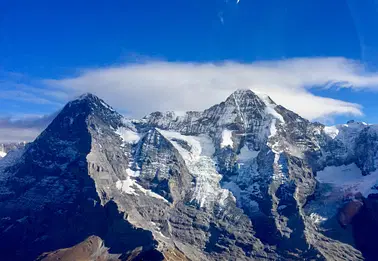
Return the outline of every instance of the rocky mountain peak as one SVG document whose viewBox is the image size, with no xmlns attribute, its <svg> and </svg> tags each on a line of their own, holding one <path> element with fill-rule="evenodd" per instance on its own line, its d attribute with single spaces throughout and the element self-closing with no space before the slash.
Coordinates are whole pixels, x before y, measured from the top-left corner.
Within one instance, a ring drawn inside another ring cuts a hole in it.
<svg viewBox="0 0 378 261">
<path fill-rule="evenodd" d="M 107 110 L 114 113 L 114 109 L 97 96 L 91 93 L 84 93 L 77 98 L 69 102 L 66 106 L 66 107 L 71 108 L 71 106 L 81 106 L 81 109 L 89 108 L 93 111 L 100 110 Z"/>
<path fill-rule="evenodd" d="M 349 233 L 336 223 L 337 212 L 357 191 L 362 195 L 360 202 L 347 205 L 341 210 L 338 221 L 344 226 L 358 227 L 367 222 L 355 222 L 355 218 L 363 219 L 371 214 L 378 215 L 369 205 L 378 203 L 369 196 L 376 194 L 377 176 L 378 135 L 374 125 L 350 123 L 329 127 L 312 123 L 272 101 L 269 96 L 248 90 L 238 89 L 222 102 L 202 111 L 181 113 L 167 112 L 155 112 L 138 121 L 127 120 L 94 94 L 87 93 L 68 103 L 38 139 L 14 156 L 14 162 L 0 169 L 0 236 L 5 242 L 0 248 L 6 260 L 31 260 L 43 252 L 56 250 L 69 247 L 76 253 L 84 245 L 79 242 L 93 242 L 94 248 L 87 250 L 129 260 L 142 260 L 135 253 L 155 255 L 145 260 L 160 260 L 169 253 L 191 260 L 362 260 L 362 252 L 374 253 L 375 247 L 359 251 L 343 236 Z M 365 235 L 356 236 L 356 246 Z M 105 247 L 98 251 L 97 242 Z"/>
<path fill-rule="evenodd" d="M 241 111 L 246 109 L 253 110 L 259 110 L 263 111 L 266 106 L 263 100 L 257 95 L 252 91 L 248 89 L 239 89 L 234 92 L 226 99 L 225 104 L 229 106 L 235 107 L 236 110 Z"/>
<path fill-rule="evenodd" d="M 232 93 L 226 100 L 226 102 L 230 101 L 239 102 L 248 101 L 252 102 L 253 101 L 257 103 L 263 103 L 263 101 L 261 97 L 262 94 L 260 94 L 249 89 L 238 89 Z"/>
<path fill-rule="evenodd" d="M 267 95 L 259 92 L 255 92 L 249 89 L 239 89 L 234 92 L 226 99 L 225 104 L 229 106 L 234 107 L 234 109 L 240 117 L 248 119 L 249 118 L 252 120 L 269 118 L 269 115 L 278 120 L 282 122 L 284 121 L 281 115 L 276 109 L 277 104 Z"/>
<path fill-rule="evenodd" d="M 61 111 L 54 121 L 70 123 L 67 125 L 72 125 L 76 119 L 86 120 L 89 117 L 93 117 L 102 122 L 110 126 L 115 129 L 121 125 L 122 125 L 122 116 L 117 112 L 103 100 L 93 94 L 89 93 L 86 93 L 69 102 Z"/>
</svg>

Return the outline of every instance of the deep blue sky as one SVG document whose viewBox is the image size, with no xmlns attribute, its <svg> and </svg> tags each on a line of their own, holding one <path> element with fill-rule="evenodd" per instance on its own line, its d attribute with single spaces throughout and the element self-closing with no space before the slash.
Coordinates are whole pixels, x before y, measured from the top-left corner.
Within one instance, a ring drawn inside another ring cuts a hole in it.
<svg viewBox="0 0 378 261">
<path fill-rule="evenodd" d="M 4 72 L 14 72 L 33 79 L 56 78 L 70 75 L 80 68 L 104 67 L 145 57 L 175 61 L 194 61 L 198 62 L 232 60 L 244 62 L 252 62 L 258 60 L 271 60 L 295 57 L 340 56 L 359 60 L 368 65 L 371 70 L 375 70 L 378 61 L 377 6 L 374 0 L 315 0 L 240 0 L 239 4 L 232 0 L 176 0 L 70 1 L 12 1 L 0 0 L 0 70 Z M 346 91 L 316 91 L 317 94 L 362 104 L 366 115 L 361 119 L 378 122 L 378 117 L 374 115 L 377 108 L 377 93 Z M 38 106 L 26 103 L 20 105 L 17 112 L 45 113 L 49 111 L 48 105 Z M 16 110 L 11 100 L 0 98 L 0 102 L 9 106 L 0 107 L 0 115 L 9 114 L 11 109 Z M 344 121 L 344 117 L 339 117 L 337 121 Z"/>
</svg>

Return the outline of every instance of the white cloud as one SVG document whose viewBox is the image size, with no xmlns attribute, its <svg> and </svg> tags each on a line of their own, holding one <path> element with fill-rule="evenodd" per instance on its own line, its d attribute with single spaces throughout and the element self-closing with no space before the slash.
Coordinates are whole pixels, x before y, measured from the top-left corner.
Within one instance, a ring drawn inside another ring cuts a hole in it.
<svg viewBox="0 0 378 261">
<path fill-rule="evenodd" d="M 4 117 L 0 118 L 0 143 L 17 142 L 25 141 L 28 142 L 34 140 L 40 133 L 52 120 L 58 113 L 54 113 L 50 115 L 24 115 L 21 117 Z"/>
<path fill-rule="evenodd" d="M 311 120 L 332 117 L 336 115 L 362 115 L 361 106 L 356 104 L 343 101 L 314 95 L 308 91 L 312 88 L 378 88 L 378 74 L 368 74 L 364 67 L 355 61 L 342 58 L 304 58 L 294 59 L 248 63 L 225 62 L 216 64 L 212 63 L 194 63 L 153 61 L 106 68 L 84 70 L 77 77 L 44 81 L 50 86 L 75 95 L 85 92 L 91 92 L 101 97 L 118 109 L 125 110 L 135 117 L 139 117 L 153 111 L 177 110 L 181 111 L 190 110 L 202 110 L 222 101 L 236 89 L 247 88 L 268 94 L 277 103 Z"/>
<path fill-rule="evenodd" d="M 38 80 L 31 83 L 18 83 L 23 79 L 18 79 L 12 75 L 10 77 L 8 73 L 5 77 L 0 74 L 0 100 L 10 100 L 20 102 L 24 102 L 36 104 L 41 104 L 50 105 L 56 107 L 60 107 L 64 104 L 60 104 L 59 100 L 67 99 L 67 93 L 51 88 L 47 88 L 49 89 L 39 87 L 39 88 L 34 87 L 34 85 L 38 85 Z M 5 78 L 6 80 L 2 79 Z"/>
<path fill-rule="evenodd" d="M 17 128 L 10 128 L 4 129 L 0 128 L 0 143 L 4 143 L 23 142 L 27 142 L 32 141 L 40 134 L 42 130 L 33 128 L 23 128 L 25 129 Z"/>
<path fill-rule="evenodd" d="M 362 65 L 355 61 L 342 58 L 303 58 L 249 63 L 226 62 L 220 63 L 196 63 L 149 61 L 144 58 L 142 63 L 132 63 L 121 66 L 86 70 L 81 71 L 75 76 L 62 79 L 35 81 L 30 84 L 16 84 L 11 81 L 0 81 L 0 99 L 10 99 L 27 101 L 38 104 L 50 104 L 55 110 L 56 106 L 84 92 L 91 92 L 97 95 L 122 112 L 137 118 L 154 111 L 176 110 L 174 111 L 202 110 L 224 100 L 236 89 L 247 88 L 270 95 L 273 100 L 291 110 L 311 120 L 331 121 L 335 115 L 362 115 L 362 109 L 360 105 L 330 98 L 317 96 L 309 92 L 313 88 L 345 88 L 378 90 L 378 74 L 368 72 Z M 12 118 L 0 118 L 0 142 L 9 141 L 29 141 L 34 139 L 51 120 L 53 115 L 42 117 L 34 116 L 16 120 Z M 38 88 L 32 87 L 38 84 Z"/>
</svg>

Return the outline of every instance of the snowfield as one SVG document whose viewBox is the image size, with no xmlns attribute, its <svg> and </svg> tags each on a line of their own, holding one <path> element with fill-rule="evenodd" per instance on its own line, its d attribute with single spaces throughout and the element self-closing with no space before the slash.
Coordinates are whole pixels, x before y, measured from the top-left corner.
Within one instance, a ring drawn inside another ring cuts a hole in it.
<svg viewBox="0 0 378 261">
<path fill-rule="evenodd" d="M 232 194 L 229 190 L 221 188 L 219 184 L 222 177 L 217 171 L 212 157 L 215 151 L 215 149 L 211 139 L 205 135 L 195 136 L 188 136 L 172 131 L 159 130 L 160 133 L 172 143 L 182 156 L 186 163 L 190 172 L 196 179 L 196 184 L 195 186 L 192 200 L 199 203 L 200 207 L 206 208 L 215 202 L 219 202 L 220 205 L 224 205 L 226 199 L 230 196 L 234 198 Z M 191 147 L 190 152 L 174 140 L 182 140 L 188 143 Z"/>
<path fill-rule="evenodd" d="M 134 131 L 127 128 L 121 127 L 117 129 L 116 132 L 122 139 L 125 143 L 129 143 L 133 144 L 137 143 L 140 139 L 140 137 L 138 133 Z"/>
<path fill-rule="evenodd" d="M 329 184 L 335 190 L 342 192 L 342 195 L 355 194 L 359 192 L 366 197 L 370 194 L 374 193 L 378 193 L 377 189 L 374 187 L 377 185 L 378 177 L 378 171 L 376 171 L 367 176 L 363 176 L 360 169 L 353 162 L 353 164 L 338 166 L 327 166 L 324 170 L 316 172 L 316 179 L 321 183 Z"/>
<path fill-rule="evenodd" d="M 224 131 L 223 129 L 222 136 L 221 148 L 223 148 L 229 146 L 232 148 L 233 148 L 232 133 L 232 131 L 225 129 Z"/>
</svg>

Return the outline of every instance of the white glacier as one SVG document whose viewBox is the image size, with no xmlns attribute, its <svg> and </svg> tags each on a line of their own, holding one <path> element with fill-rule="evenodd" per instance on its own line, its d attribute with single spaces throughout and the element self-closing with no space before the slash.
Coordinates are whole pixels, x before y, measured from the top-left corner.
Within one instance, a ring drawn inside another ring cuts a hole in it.
<svg viewBox="0 0 378 261">
<path fill-rule="evenodd" d="M 378 191 L 373 187 L 377 185 L 378 177 L 378 171 L 373 172 L 367 176 L 363 176 L 361 171 L 354 162 L 353 164 L 338 166 L 329 166 L 322 170 L 316 173 L 316 179 L 321 183 L 329 184 L 338 194 L 340 191 L 342 196 L 353 195 L 359 192 L 366 197 L 372 193 L 378 193 Z"/>
<path fill-rule="evenodd" d="M 177 132 L 171 131 L 159 130 L 160 133 L 172 143 L 182 156 L 190 172 L 196 179 L 196 184 L 193 190 L 193 200 L 199 203 L 200 207 L 206 207 L 215 202 L 219 202 L 220 205 L 224 205 L 225 201 L 229 196 L 233 197 L 229 190 L 220 188 L 219 182 L 223 178 L 217 171 L 212 156 L 215 150 L 211 140 L 208 136 L 203 135 L 197 136 L 191 136 L 183 135 Z M 192 149 L 189 151 L 181 146 L 175 139 L 186 141 Z"/>
<path fill-rule="evenodd" d="M 139 134 L 136 132 L 128 128 L 122 127 L 121 127 L 116 130 L 116 132 L 119 136 L 120 134 L 120 136 L 124 142 L 134 144 L 138 142 L 140 138 Z"/>
<path fill-rule="evenodd" d="M 233 148 L 232 133 L 233 132 L 227 129 L 225 129 L 224 131 L 223 129 L 222 136 L 221 148 L 223 148 L 229 146 L 232 148 Z"/>
</svg>

